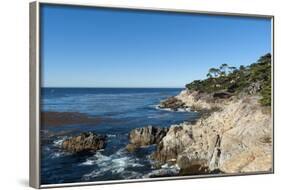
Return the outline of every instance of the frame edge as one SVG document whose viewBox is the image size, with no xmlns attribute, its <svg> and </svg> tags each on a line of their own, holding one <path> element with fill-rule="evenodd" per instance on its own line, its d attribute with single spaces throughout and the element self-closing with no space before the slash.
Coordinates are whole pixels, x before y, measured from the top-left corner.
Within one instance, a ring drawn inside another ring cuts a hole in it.
<svg viewBox="0 0 281 190">
<path fill-rule="evenodd" d="M 38 62 L 39 54 L 39 32 L 38 28 L 39 18 L 38 14 L 39 10 L 39 3 L 35 1 L 29 4 L 29 63 L 29 94 L 30 92 L 29 99 L 29 186 L 36 188 L 40 188 L 40 173 L 39 144 L 39 108 L 38 110 L 39 94 L 38 86 L 39 84 L 39 66 Z"/>
<path fill-rule="evenodd" d="M 34 188 L 44 188 L 67 187 L 71 187 L 91 185 L 104 185 L 128 183 L 149 182 L 160 181 L 179 180 L 207 178 L 226 177 L 242 176 L 266 174 L 275 174 L 274 155 L 274 131 L 273 134 L 273 166 L 271 171 L 267 172 L 260 172 L 240 174 L 232 174 L 209 176 L 186 176 L 166 178 L 161 178 L 138 180 L 135 179 L 131 180 L 123 180 L 96 182 L 83 182 L 59 184 L 41 185 L 40 178 L 40 108 L 39 110 L 40 102 L 40 63 L 39 59 L 40 55 L 40 33 L 39 29 L 40 19 L 39 14 L 40 8 L 40 4 L 44 5 L 45 4 L 55 5 L 74 6 L 91 7 L 102 8 L 123 9 L 153 11 L 174 12 L 209 15 L 232 16 L 267 18 L 272 20 L 272 51 L 273 61 L 272 59 L 273 71 L 272 73 L 273 77 L 273 113 L 272 117 L 273 121 L 273 131 L 274 129 L 274 15 L 249 14 L 243 13 L 233 13 L 209 11 L 203 11 L 180 9 L 175 9 L 151 7 L 139 7 L 122 5 L 118 6 L 116 5 L 79 3 L 71 2 L 54 2 L 46 0 L 39 0 L 30 3 L 29 30 L 30 28 L 29 35 L 30 47 L 29 52 L 30 66 L 30 82 L 29 80 L 30 88 L 30 115 L 29 142 L 30 140 L 29 149 L 30 147 L 29 154 L 30 155 L 29 162 L 29 185 Z"/>
</svg>

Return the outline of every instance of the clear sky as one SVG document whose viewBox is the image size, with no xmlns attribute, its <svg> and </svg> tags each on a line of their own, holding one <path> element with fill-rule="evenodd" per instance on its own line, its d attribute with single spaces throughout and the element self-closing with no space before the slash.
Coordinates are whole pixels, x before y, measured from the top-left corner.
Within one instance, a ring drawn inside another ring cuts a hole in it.
<svg viewBox="0 0 281 190">
<path fill-rule="evenodd" d="M 187 83 L 197 79 L 204 79 L 210 67 L 217 67 L 223 63 L 233 66 L 248 65 L 254 62 L 262 55 L 271 51 L 271 23 L 270 19 L 188 14 L 117 10 L 79 7 L 44 5 L 41 10 L 41 40 L 42 86 L 47 87 L 183 87 Z"/>
</svg>

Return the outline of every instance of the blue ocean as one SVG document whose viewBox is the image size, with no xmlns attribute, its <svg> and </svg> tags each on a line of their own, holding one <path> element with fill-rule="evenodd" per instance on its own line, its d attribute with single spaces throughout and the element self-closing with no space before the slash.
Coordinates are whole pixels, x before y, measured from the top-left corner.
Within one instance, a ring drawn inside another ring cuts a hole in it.
<svg viewBox="0 0 281 190">
<path fill-rule="evenodd" d="M 146 178 L 152 173 L 156 173 L 160 169 L 154 167 L 153 162 L 149 157 L 156 147 L 150 146 L 142 148 L 133 153 L 128 153 L 125 148 L 128 143 L 128 133 L 133 129 L 150 125 L 162 127 L 168 127 L 173 124 L 177 124 L 186 121 L 194 121 L 199 117 L 198 113 L 192 112 L 176 112 L 157 109 L 157 105 L 160 101 L 172 96 L 176 95 L 183 89 L 173 88 L 41 88 L 41 112 L 70 112 L 86 114 L 93 117 L 102 119 L 102 121 L 94 124 L 81 123 L 69 124 L 55 126 L 41 127 L 41 184 L 48 184 L 97 181 Z M 59 149 L 63 140 L 73 135 L 88 131 L 92 131 L 107 136 L 107 146 L 103 149 L 93 154 L 72 154 Z M 173 170 L 173 168 L 163 166 L 160 170 L 167 169 Z"/>
</svg>

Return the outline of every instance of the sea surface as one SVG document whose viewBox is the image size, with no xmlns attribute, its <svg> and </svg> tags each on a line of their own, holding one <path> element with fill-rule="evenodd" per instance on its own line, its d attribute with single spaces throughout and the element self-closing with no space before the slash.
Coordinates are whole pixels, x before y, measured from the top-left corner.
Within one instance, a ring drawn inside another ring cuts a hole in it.
<svg viewBox="0 0 281 190">
<path fill-rule="evenodd" d="M 166 172 L 176 173 L 179 169 L 175 166 L 170 166 L 164 165 L 160 168 L 154 168 L 152 159 L 149 159 L 149 155 L 155 150 L 155 146 L 150 146 L 142 148 L 133 153 L 128 153 L 125 148 L 128 143 L 128 134 L 132 129 L 149 125 L 164 127 L 168 127 L 172 124 L 177 124 L 186 121 L 195 121 L 199 117 L 198 113 L 192 112 L 176 112 L 157 109 L 157 105 L 160 101 L 172 96 L 176 95 L 183 89 L 169 88 L 41 88 L 41 111 L 48 112 L 75 112 L 88 114 L 90 116 L 103 118 L 103 122 L 95 124 L 78 124 L 54 126 L 41 128 L 41 184 L 49 184 L 113 180 L 147 178 L 154 174 Z M 106 148 L 95 153 L 83 154 L 72 154 L 61 150 L 60 146 L 63 140 L 73 135 L 78 134 L 85 131 L 93 131 L 99 134 L 107 135 L 107 144 Z"/>
</svg>

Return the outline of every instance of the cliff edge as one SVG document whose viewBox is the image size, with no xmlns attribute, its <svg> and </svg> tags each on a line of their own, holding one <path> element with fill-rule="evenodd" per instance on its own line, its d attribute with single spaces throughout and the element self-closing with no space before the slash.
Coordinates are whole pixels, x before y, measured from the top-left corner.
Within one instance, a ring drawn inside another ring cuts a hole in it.
<svg viewBox="0 0 281 190">
<path fill-rule="evenodd" d="M 178 95 L 174 97 L 185 105 L 183 107 L 191 107 L 199 109 L 206 109 L 210 110 L 214 108 L 220 108 L 211 112 L 208 116 L 200 118 L 194 125 L 186 122 L 171 126 L 167 134 L 157 146 L 157 151 L 153 154 L 153 158 L 163 163 L 175 163 L 180 167 L 183 174 L 188 174 L 195 166 L 197 171 L 214 171 L 218 170 L 225 173 L 256 172 L 268 171 L 272 170 L 272 120 L 269 108 L 264 107 L 260 105 L 259 101 L 261 97 L 257 95 L 239 96 L 231 97 L 225 100 L 224 99 L 217 101 L 216 100 L 210 101 L 210 98 L 204 96 L 200 97 L 198 92 L 189 92 L 185 90 Z"/>
</svg>

